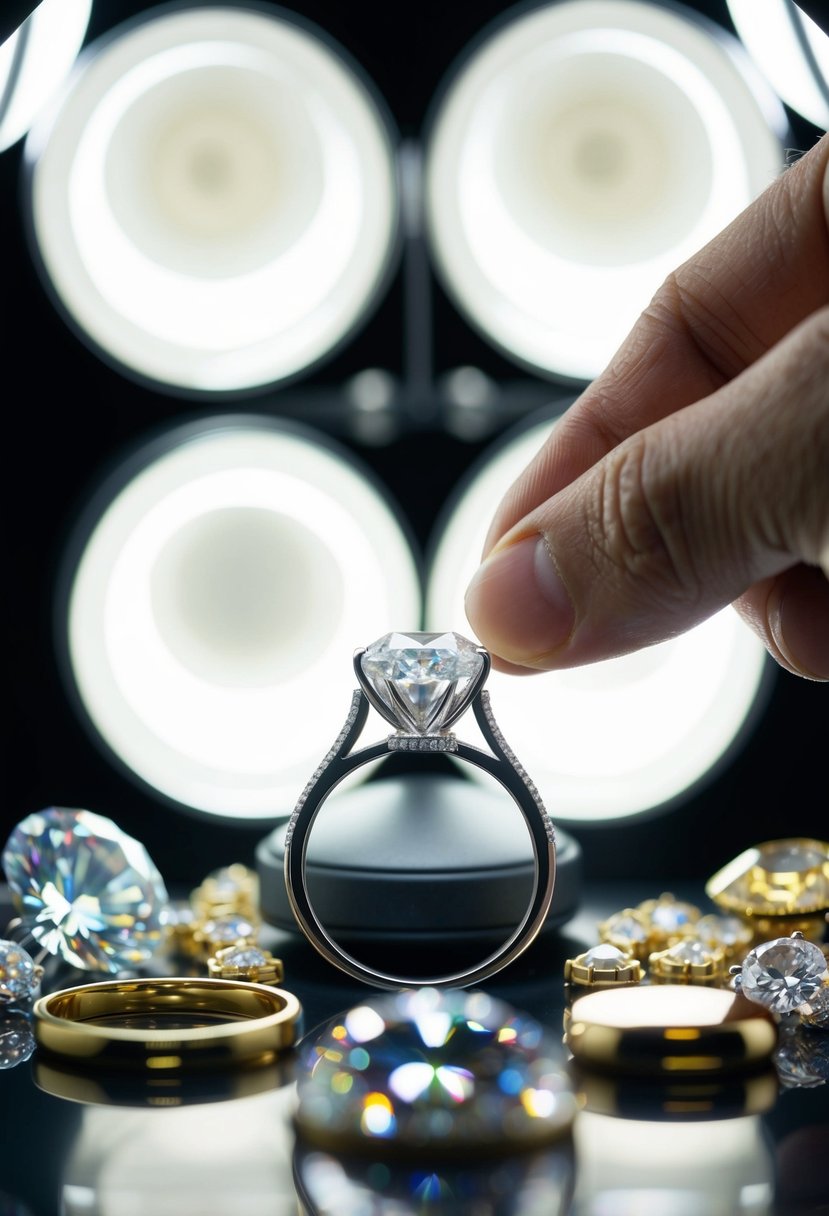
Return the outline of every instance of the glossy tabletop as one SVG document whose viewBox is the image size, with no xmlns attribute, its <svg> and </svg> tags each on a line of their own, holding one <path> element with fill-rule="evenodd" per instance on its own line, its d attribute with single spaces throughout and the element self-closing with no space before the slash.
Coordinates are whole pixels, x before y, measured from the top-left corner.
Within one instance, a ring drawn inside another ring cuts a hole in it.
<svg viewBox="0 0 829 1216">
<path fill-rule="evenodd" d="M 1 1143 L 0 1212 L 23 1216 L 133 1216 L 138 1213 L 189 1215 L 331 1213 L 340 1216 L 402 1216 L 429 1211 L 477 1216 L 557 1216 L 734 1216 L 802 1216 L 826 1211 L 829 1200 L 829 1035 L 823 1050 L 802 1069 L 801 1085 L 773 1070 L 677 1096 L 644 1082 L 623 1082 L 607 1076 L 592 1084 L 579 1080 L 581 1106 L 572 1135 L 539 1153 L 457 1162 L 425 1153 L 412 1162 L 393 1162 L 378 1150 L 363 1159 L 348 1159 L 298 1143 L 292 1128 L 296 1053 L 287 1054 L 279 1065 L 241 1073 L 221 1072 L 193 1081 L 139 1088 L 104 1074 L 68 1072 L 38 1054 L 0 1073 Z M 597 920 L 660 892 L 619 882 L 587 890 L 577 917 L 555 934 L 543 935 L 524 956 L 484 987 L 488 993 L 536 1017 L 560 1044 L 565 999 L 563 962 L 595 942 Z M 306 1041 L 333 1017 L 378 994 L 339 975 L 299 938 L 269 930 L 265 943 L 285 961 L 285 987 L 296 993 L 305 1009 L 301 1031 Z M 56 987 L 85 981 L 90 977 L 62 972 Z M 701 891 L 689 888 L 674 893 L 706 906 Z M 561 1045 L 561 1065 L 567 1068 L 568 1054 Z"/>
</svg>

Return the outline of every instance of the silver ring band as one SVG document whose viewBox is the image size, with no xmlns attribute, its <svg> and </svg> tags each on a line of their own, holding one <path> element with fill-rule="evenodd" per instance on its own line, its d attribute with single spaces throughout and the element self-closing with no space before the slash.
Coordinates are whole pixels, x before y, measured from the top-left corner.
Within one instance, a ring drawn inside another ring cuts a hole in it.
<svg viewBox="0 0 829 1216">
<path fill-rule="evenodd" d="M 555 882 L 555 839 L 553 826 L 537 790 L 507 744 L 493 716 L 487 692 L 481 688 L 491 667 L 488 652 L 478 647 L 484 666 L 451 722 L 470 705 L 491 754 L 456 739 L 445 730 L 420 736 L 406 734 L 399 729 L 386 739 L 355 752 L 351 750 L 363 730 L 371 704 L 392 723 L 388 705 L 379 701 L 359 669 L 362 650 L 355 655 L 355 667 L 361 686 L 354 694 L 347 719 L 335 742 L 301 794 L 285 833 L 284 870 L 288 899 L 297 922 L 312 946 L 328 961 L 357 980 L 382 988 L 393 989 L 408 987 L 465 987 L 484 981 L 517 958 L 537 936 L 549 911 Z M 306 864 L 308 841 L 317 814 L 334 788 L 355 769 L 397 751 L 446 751 L 488 773 L 507 790 L 521 812 L 531 840 L 535 869 L 531 897 L 521 922 L 503 945 L 475 966 L 443 976 L 412 977 L 389 974 L 360 963 L 328 934 L 315 912 L 307 889 Z"/>
</svg>

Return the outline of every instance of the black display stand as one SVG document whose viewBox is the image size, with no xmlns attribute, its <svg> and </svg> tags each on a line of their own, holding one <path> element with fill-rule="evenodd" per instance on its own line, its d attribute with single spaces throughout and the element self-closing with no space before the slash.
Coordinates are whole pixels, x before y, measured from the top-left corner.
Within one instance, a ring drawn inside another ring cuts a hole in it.
<svg viewBox="0 0 829 1216">
<path fill-rule="evenodd" d="M 518 925 L 528 906 L 534 867 L 528 835 L 506 792 L 484 787 L 462 777 L 428 774 L 378 779 L 332 796 L 322 807 L 308 844 L 308 888 L 318 916 L 335 939 L 426 944 L 447 941 L 503 941 Z M 286 895 L 283 873 L 285 824 L 260 841 L 256 861 L 261 884 L 261 914 L 274 927 L 298 932 Z M 544 927 L 545 932 L 564 924 L 578 910 L 582 852 L 576 840 L 558 829 L 556 883 L 551 910 Z"/>
</svg>

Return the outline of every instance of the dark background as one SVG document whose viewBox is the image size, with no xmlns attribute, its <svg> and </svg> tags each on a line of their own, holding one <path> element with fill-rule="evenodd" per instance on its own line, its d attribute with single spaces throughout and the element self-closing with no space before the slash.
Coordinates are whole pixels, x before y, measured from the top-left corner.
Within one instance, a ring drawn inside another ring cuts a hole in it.
<svg viewBox="0 0 829 1216">
<path fill-rule="evenodd" d="M 21 184 L 22 144 L 0 154 L 0 200 L 4 246 L 2 260 L 3 352 L 5 364 L 4 529 L 8 645 L 2 666 L 8 710 L 1 837 L 24 815 L 45 805 L 83 806 L 108 816 L 145 842 L 169 883 L 196 883 L 210 867 L 235 859 L 249 861 L 268 825 L 225 824 L 169 807 L 126 777 L 99 751 L 74 712 L 59 672 L 52 635 L 56 573 L 72 523 L 110 463 L 158 428 L 193 417 L 235 409 L 302 416 L 347 444 L 390 488 L 424 548 L 447 496 L 472 462 L 527 406 L 522 387 L 538 402 L 574 394 L 573 387 L 535 379 L 499 355 L 466 324 L 432 279 L 430 283 L 435 375 L 460 365 L 474 365 L 506 387 L 503 410 L 485 421 L 474 443 L 451 434 L 437 394 L 424 393 L 398 418 L 397 435 L 383 443 L 362 441 L 350 432 L 340 386 L 359 370 L 375 366 L 403 374 L 404 292 L 401 272 L 364 328 L 328 362 L 283 389 L 237 400 L 197 401 L 159 391 L 116 371 L 90 351 L 59 316 L 38 277 L 27 245 Z M 827 833 L 827 687 L 776 673 L 768 704 L 741 749 L 712 780 L 662 816 L 640 823 L 572 829 L 584 847 L 587 878 L 626 876 L 653 880 L 655 892 L 675 880 L 700 879 L 748 844 L 777 836 Z M 423 129 L 431 102 L 455 58 L 505 6 L 488 0 L 459 4 L 423 0 L 416 5 L 307 0 L 294 10 L 326 31 L 362 65 L 385 99 L 402 137 L 416 139 Z M 98 0 L 86 42 L 152 6 L 121 0 Z M 792 146 L 806 151 L 820 133 L 792 113 Z M 427 441 L 435 464 L 425 485 L 419 461 L 410 459 L 413 443 Z M 699 3 L 689 7 L 731 30 L 725 3 Z M 803 5 L 817 17 L 822 6 Z"/>
</svg>

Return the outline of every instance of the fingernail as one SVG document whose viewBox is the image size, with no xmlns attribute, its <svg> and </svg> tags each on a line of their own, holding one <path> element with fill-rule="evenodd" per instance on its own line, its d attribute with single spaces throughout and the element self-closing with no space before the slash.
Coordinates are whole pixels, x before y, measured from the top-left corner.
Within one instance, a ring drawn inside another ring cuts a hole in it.
<svg viewBox="0 0 829 1216">
<path fill-rule="evenodd" d="M 829 632 L 818 623 L 826 620 L 826 609 L 829 603 L 825 581 L 819 570 L 804 567 L 791 572 L 787 580 L 782 580 L 770 598 L 767 610 L 770 631 L 778 649 L 786 661 L 794 670 L 807 678 L 823 681 L 829 680 Z"/>
<path fill-rule="evenodd" d="M 466 612 L 472 628 L 485 646 L 500 657 L 515 663 L 531 664 L 559 648 L 567 641 L 573 628 L 575 616 L 570 598 L 557 572 L 543 537 L 534 534 L 495 553 L 482 564 L 471 581 L 466 596 Z"/>
</svg>

